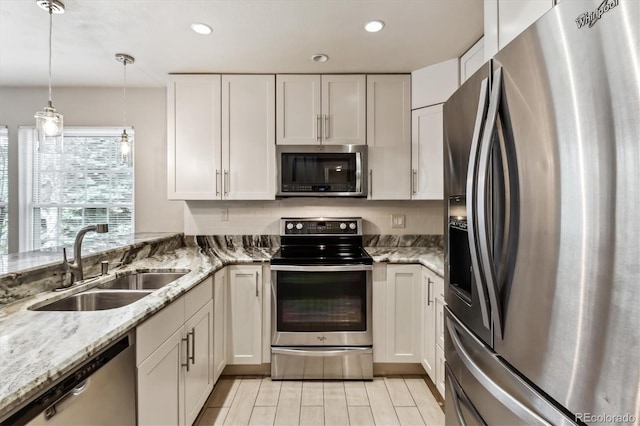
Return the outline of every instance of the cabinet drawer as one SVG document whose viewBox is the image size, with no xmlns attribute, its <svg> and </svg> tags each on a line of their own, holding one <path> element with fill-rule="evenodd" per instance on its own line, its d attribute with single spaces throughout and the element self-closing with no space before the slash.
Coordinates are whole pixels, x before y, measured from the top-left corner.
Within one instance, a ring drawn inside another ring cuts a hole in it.
<svg viewBox="0 0 640 426">
<path fill-rule="evenodd" d="M 136 365 L 139 365 L 176 331 L 184 325 L 184 308 L 185 297 L 181 297 L 163 309 L 148 320 L 136 328 Z"/>
<path fill-rule="evenodd" d="M 443 399 L 445 396 L 445 361 L 444 352 L 441 347 L 436 347 L 436 379 L 435 384 Z"/>
<path fill-rule="evenodd" d="M 436 343 L 442 350 L 444 347 L 444 302 L 439 296 L 436 300 Z"/>
<path fill-rule="evenodd" d="M 208 302 L 213 298 L 213 281 L 212 277 L 208 277 L 191 290 L 187 292 L 184 297 L 185 301 L 185 314 L 183 320 L 187 320 L 190 318 Z"/>
<path fill-rule="evenodd" d="M 435 280 L 434 287 L 434 291 L 435 297 L 439 297 L 444 300 L 444 281 L 442 278 L 438 277 Z"/>
</svg>

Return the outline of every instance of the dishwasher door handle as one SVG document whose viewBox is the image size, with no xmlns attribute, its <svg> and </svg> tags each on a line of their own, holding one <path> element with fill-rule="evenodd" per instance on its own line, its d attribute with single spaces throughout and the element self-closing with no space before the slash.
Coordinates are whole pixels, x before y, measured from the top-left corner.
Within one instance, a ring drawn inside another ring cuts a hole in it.
<svg viewBox="0 0 640 426">
<path fill-rule="evenodd" d="M 45 409 L 44 414 L 45 419 L 49 420 L 57 414 L 62 411 L 67 407 L 74 403 L 76 398 L 86 391 L 90 383 L 90 377 L 69 391 L 61 397 L 54 403 Z"/>
</svg>

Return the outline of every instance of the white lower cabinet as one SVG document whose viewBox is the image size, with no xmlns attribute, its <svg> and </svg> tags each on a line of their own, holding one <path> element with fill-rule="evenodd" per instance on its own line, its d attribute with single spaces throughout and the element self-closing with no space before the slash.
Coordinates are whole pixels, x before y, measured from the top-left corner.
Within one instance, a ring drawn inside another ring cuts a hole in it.
<svg viewBox="0 0 640 426">
<path fill-rule="evenodd" d="M 442 278 L 438 276 L 426 267 L 422 267 L 422 298 L 423 306 L 422 313 L 423 323 L 422 358 L 421 362 L 426 372 L 438 389 L 444 399 L 444 379 L 445 375 L 444 364 L 444 308 L 445 304 L 444 297 L 444 282 Z"/>
<path fill-rule="evenodd" d="M 384 362 L 395 363 L 420 363 L 422 323 L 421 322 L 421 266 L 413 264 L 388 264 L 387 269 L 387 280 L 385 292 L 386 310 L 385 328 L 386 332 L 386 356 Z"/>
<path fill-rule="evenodd" d="M 422 312 L 423 318 L 422 358 L 421 363 L 427 374 L 435 382 L 436 370 L 436 313 L 434 289 L 435 280 L 434 275 L 428 268 L 422 267 L 422 304 L 423 308 Z"/>
<path fill-rule="evenodd" d="M 213 286 L 212 279 L 208 278 L 145 322 L 136 329 L 136 345 L 138 425 L 155 425 L 168 424 L 175 425 L 192 424 L 213 388 L 213 305 L 212 298 Z"/>
<path fill-rule="evenodd" d="M 213 297 L 214 309 L 214 331 L 213 335 L 214 343 L 214 383 L 216 383 L 227 364 L 227 308 L 227 270 L 224 268 L 215 273 L 214 278 L 214 293 Z"/>
<path fill-rule="evenodd" d="M 227 267 L 229 296 L 228 315 L 230 322 L 228 329 L 228 352 L 227 363 L 232 365 L 261 364 L 262 360 L 262 340 L 263 334 L 262 323 L 262 298 L 263 294 L 262 281 L 262 265 L 234 265 Z"/>
</svg>

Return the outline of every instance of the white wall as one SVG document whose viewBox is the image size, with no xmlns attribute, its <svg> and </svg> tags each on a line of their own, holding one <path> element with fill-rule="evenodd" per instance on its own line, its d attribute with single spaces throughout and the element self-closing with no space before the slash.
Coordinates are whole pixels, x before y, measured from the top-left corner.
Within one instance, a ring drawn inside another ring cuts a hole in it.
<svg viewBox="0 0 640 426">
<path fill-rule="evenodd" d="M 315 198 L 309 199 L 298 198 L 272 201 L 229 201 L 225 202 L 193 201 L 185 203 L 184 215 L 185 235 L 213 235 L 264 234 L 279 235 L 279 218 L 284 217 L 310 217 L 314 216 L 337 217 L 364 217 L 364 234 L 443 234 L 443 201 L 370 201 L 363 199 L 323 199 Z M 405 214 L 406 228 L 391 228 L 391 214 Z M 222 221 L 222 209 L 228 209 L 228 221 Z"/>
<path fill-rule="evenodd" d="M 168 202 L 167 195 L 166 92 L 165 88 L 128 88 L 127 93 L 127 124 L 135 128 L 135 232 L 183 232 L 183 202 Z M 19 219 L 18 200 L 18 126 L 35 124 L 34 114 L 45 106 L 47 99 L 47 88 L 32 88 L 0 87 L 0 125 L 7 125 L 9 133 L 9 219 L 10 223 L 9 242 L 9 252 L 18 252 L 18 223 Z M 123 119 L 122 88 L 53 88 L 53 101 L 55 108 L 64 115 L 64 126 L 120 126 Z"/>
</svg>

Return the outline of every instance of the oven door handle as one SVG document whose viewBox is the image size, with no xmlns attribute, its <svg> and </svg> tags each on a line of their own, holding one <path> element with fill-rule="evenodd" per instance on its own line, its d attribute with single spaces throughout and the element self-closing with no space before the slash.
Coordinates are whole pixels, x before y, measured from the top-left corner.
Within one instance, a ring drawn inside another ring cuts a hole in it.
<svg viewBox="0 0 640 426">
<path fill-rule="evenodd" d="M 370 347 L 355 348 L 333 349 L 328 350 L 324 349 L 307 348 L 301 349 L 293 349 L 272 347 L 271 350 L 272 354 L 301 356 L 310 357 L 326 357 L 361 354 L 372 353 L 372 348 Z"/>
<path fill-rule="evenodd" d="M 271 265 L 271 271 L 300 272 L 335 272 L 358 271 L 372 271 L 372 265 L 312 265 Z"/>
</svg>

